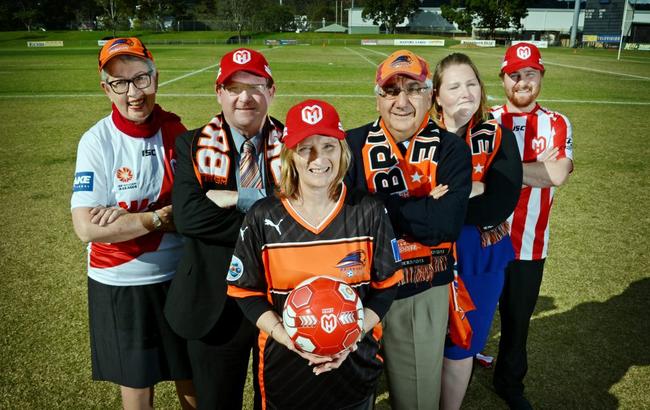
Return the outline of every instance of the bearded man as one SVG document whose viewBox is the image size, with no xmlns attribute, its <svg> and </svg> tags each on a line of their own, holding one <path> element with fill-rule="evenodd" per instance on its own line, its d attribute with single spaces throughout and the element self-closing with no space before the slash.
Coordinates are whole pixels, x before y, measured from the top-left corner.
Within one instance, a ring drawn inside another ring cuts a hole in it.
<svg viewBox="0 0 650 410">
<path fill-rule="evenodd" d="M 502 63 L 500 75 L 507 99 L 506 104 L 492 109 L 492 114 L 499 123 L 514 131 L 523 163 L 523 184 L 519 201 L 510 219 L 511 237 L 516 257 L 508 266 L 505 273 L 505 283 L 499 303 L 501 322 L 501 336 L 493 383 L 497 393 L 512 409 L 531 409 L 531 405 L 525 397 L 523 380 L 527 372 L 527 357 L 526 346 L 530 320 L 538 298 L 549 241 L 549 219 L 555 188 L 565 183 L 573 169 L 572 128 L 568 119 L 563 115 L 540 106 L 537 101 L 545 71 L 540 52 L 535 45 L 528 43 L 519 43 L 507 49 Z"/>
</svg>

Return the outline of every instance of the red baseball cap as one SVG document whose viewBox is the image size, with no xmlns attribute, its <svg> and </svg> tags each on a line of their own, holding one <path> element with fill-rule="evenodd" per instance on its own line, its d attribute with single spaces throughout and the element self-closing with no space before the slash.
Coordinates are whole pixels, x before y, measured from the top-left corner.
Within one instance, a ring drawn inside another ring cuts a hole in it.
<svg viewBox="0 0 650 410">
<path fill-rule="evenodd" d="M 419 56 L 408 50 L 397 50 L 389 56 L 378 66 L 376 74 L 376 82 L 379 86 L 383 86 L 389 79 L 396 75 L 403 75 L 423 82 L 427 79 L 432 79 L 432 73 L 427 62 Z"/>
<path fill-rule="evenodd" d="M 153 61 L 153 57 L 151 53 L 142 42 L 142 41 L 135 37 L 129 38 L 115 38 L 107 41 L 100 50 L 98 58 L 99 64 L 99 70 L 101 71 L 106 64 L 114 57 L 120 55 L 130 55 Z"/>
<path fill-rule="evenodd" d="M 501 71 L 506 74 L 514 72 L 526 67 L 530 67 L 545 72 L 541 55 L 539 49 L 534 44 L 522 42 L 511 46 L 506 51 L 501 67 Z"/>
<path fill-rule="evenodd" d="M 263 54 L 254 50 L 243 48 L 239 48 L 228 53 L 223 56 L 220 61 L 220 67 L 217 75 L 216 84 L 220 85 L 226 82 L 228 78 L 238 71 L 246 71 L 273 81 L 272 73 L 268 63 Z"/>
<path fill-rule="evenodd" d="M 302 102 L 290 108 L 287 114 L 282 141 L 287 148 L 293 148 L 301 141 L 313 135 L 323 135 L 332 137 L 342 140 L 345 138 L 345 133 L 336 109 L 327 102 L 311 99 Z"/>
</svg>

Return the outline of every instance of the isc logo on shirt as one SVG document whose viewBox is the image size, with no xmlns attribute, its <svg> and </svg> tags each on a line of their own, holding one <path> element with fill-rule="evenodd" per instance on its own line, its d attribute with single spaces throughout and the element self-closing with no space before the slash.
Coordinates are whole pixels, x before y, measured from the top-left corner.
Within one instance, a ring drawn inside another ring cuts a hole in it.
<svg viewBox="0 0 650 410">
<path fill-rule="evenodd" d="M 73 188 L 73 192 L 88 191 L 93 191 L 94 172 L 76 172 L 74 179 Z"/>
</svg>

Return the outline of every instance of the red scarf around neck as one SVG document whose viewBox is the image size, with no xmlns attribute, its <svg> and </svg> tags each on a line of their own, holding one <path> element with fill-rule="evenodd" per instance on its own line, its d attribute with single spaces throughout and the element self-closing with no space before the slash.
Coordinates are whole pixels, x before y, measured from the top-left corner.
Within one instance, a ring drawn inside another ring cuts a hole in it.
<svg viewBox="0 0 650 410">
<path fill-rule="evenodd" d="M 112 119 L 118 129 L 129 136 L 137 138 L 147 138 L 152 136 L 158 132 L 164 123 L 169 122 L 180 122 L 180 117 L 172 113 L 165 111 L 157 104 L 155 104 L 154 108 L 145 122 L 141 124 L 137 124 L 134 122 L 129 120 L 122 116 L 115 104 L 112 104 Z"/>
</svg>

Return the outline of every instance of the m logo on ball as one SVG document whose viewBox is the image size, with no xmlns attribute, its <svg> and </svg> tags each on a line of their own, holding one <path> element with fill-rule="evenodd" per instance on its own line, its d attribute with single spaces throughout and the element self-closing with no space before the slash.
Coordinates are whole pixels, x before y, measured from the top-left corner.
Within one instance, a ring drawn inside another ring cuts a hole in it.
<svg viewBox="0 0 650 410">
<path fill-rule="evenodd" d="M 321 316 L 321 328 L 328 333 L 331 333 L 336 329 L 337 325 L 337 317 L 333 314 L 328 314 L 330 315 L 325 315 Z"/>
<path fill-rule="evenodd" d="M 233 62 L 237 63 L 238 64 L 244 64 L 248 63 L 251 59 L 251 55 L 249 51 L 245 50 L 239 50 L 233 54 Z"/>
<path fill-rule="evenodd" d="M 313 125 L 319 122 L 323 117 L 323 113 L 321 107 L 317 105 L 313 105 L 311 106 L 307 106 L 302 109 L 301 114 L 303 122 Z"/>
</svg>

